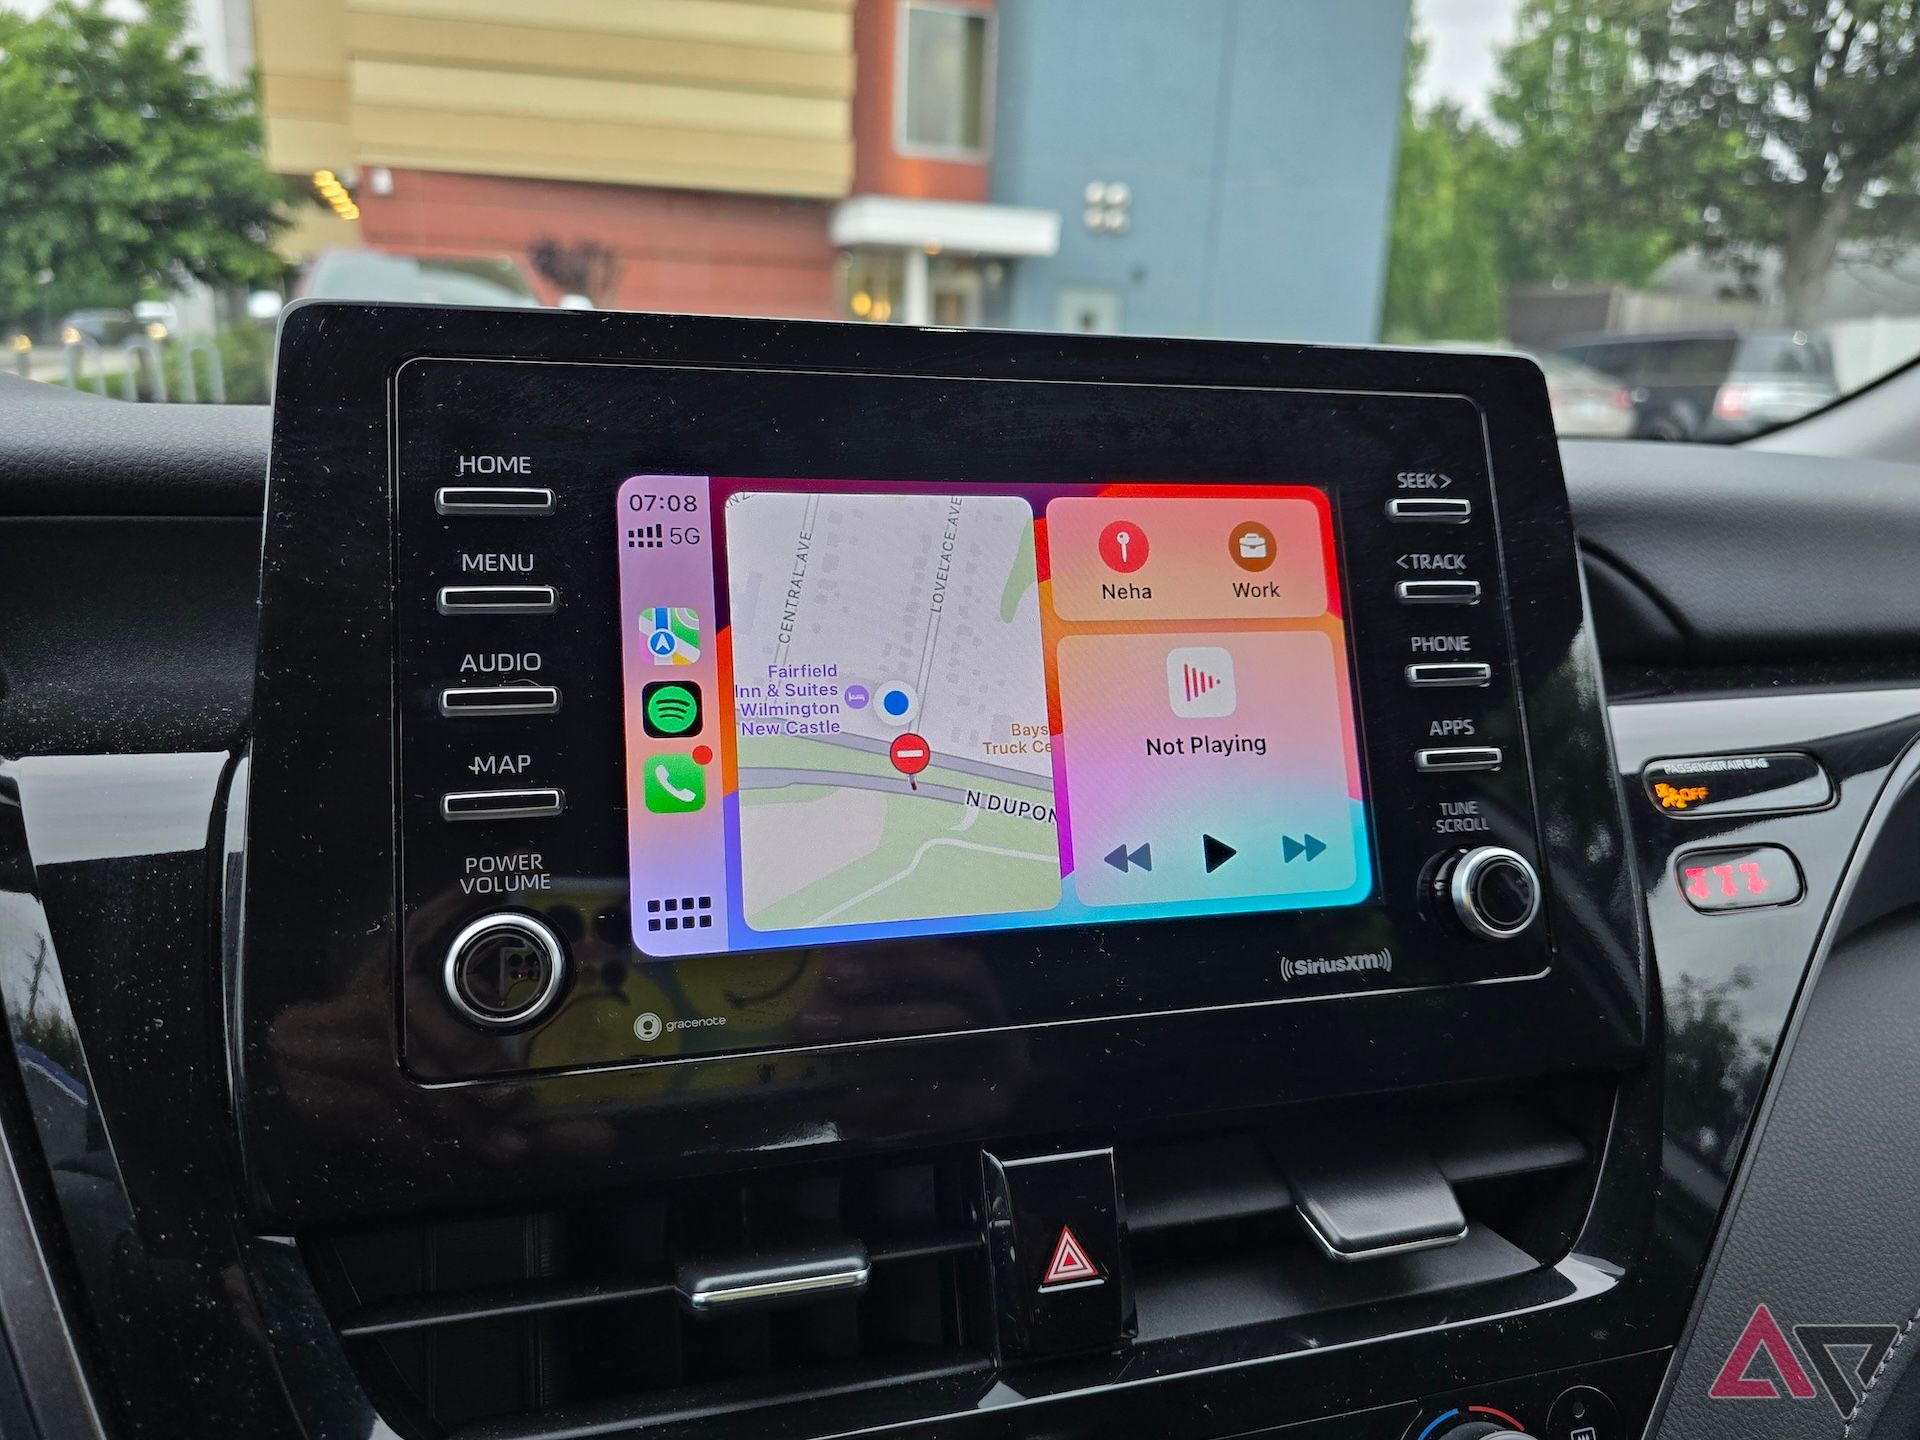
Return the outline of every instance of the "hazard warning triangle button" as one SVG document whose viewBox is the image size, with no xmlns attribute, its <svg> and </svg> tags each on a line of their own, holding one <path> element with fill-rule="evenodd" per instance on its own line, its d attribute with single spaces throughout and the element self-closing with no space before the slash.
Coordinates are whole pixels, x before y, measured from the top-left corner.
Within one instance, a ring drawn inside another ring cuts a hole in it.
<svg viewBox="0 0 1920 1440">
<path fill-rule="evenodd" d="M 1044 1291 L 1071 1285 L 1100 1284 L 1103 1278 L 1070 1227 L 1063 1225 L 1051 1259 L 1042 1280 L 1040 1289 Z"/>
</svg>

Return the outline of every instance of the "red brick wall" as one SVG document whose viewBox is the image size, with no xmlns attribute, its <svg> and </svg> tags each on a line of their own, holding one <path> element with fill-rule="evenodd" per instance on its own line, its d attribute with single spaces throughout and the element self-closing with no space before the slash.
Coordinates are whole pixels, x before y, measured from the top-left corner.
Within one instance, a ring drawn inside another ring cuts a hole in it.
<svg viewBox="0 0 1920 1440">
<path fill-rule="evenodd" d="M 901 155 L 895 149 L 895 90 L 899 35 L 899 0 L 857 0 L 855 19 L 856 85 L 853 110 L 855 149 L 854 193 L 977 202 L 986 201 L 989 191 L 988 163 Z"/>
<path fill-rule="evenodd" d="M 594 241 L 613 249 L 624 265 L 611 307 L 828 319 L 836 315 L 835 252 L 827 237 L 828 204 L 813 201 L 394 169 L 392 195 L 375 196 L 363 182 L 358 194 L 363 242 L 377 248 L 513 256 L 533 275 L 527 251 L 536 240 Z M 535 276 L 545 299 L 556 298 L 552 285 Z"/>
</svg>

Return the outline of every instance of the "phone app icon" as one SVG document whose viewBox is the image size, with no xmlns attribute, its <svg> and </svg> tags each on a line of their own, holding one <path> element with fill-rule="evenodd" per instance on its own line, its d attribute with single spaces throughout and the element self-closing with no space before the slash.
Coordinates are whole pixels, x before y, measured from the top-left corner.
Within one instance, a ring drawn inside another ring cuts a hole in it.
<svg viewBox="0 0 1920 1440">
<path fill-rule="evenodd" d="M 702 704 L 700 686 L 691 682 L 662 681 L 645 684 L 642 691 L 642 718 L 644 733 L 654 738 L 676 738 L 699 730 L 702 720 Z"/>
<path fill-rule="evenodd" d="M 640 612 L 639 625 L 653 663 L 657 665 L 688 665 L 696 663 L 700 657 L 700 623 L 697 611 L 690 607 L 647 607 Z"/>
<path fill-rule="evenodd" d="M 705 768 L 694 755 L 664 754 L 652 756 L 645 761 L 643 796 L 646 810 L 660 814 L 687 813 L 700 810 L 706 804 L 707 780 Z"/>
<path fill-rule="evenodd" d="M 1167 678 L 1169 703 L 1174 715 L 1181 718 L 1224 718 L 1233 715 L 1238 702 L 1232 656 L 1224 647 L 1175 647 L 1167 655 Z"/>
</svg>

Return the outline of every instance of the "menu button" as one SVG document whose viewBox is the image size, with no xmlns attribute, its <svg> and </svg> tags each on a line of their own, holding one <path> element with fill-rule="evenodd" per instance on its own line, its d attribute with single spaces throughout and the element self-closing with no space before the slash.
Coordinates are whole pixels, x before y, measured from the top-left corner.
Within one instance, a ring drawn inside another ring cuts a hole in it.
<svg viewBox="0 0 1920 1440">
<path fill-rule="evenodd" d="M 510 586 L 447 586 L 438 591 L 436 606 L 442 615 L 495 614 L 551 614 L 557 609 L 557 593 L 554 587 L 542 585 L 514 585 Z"/>
</svg>

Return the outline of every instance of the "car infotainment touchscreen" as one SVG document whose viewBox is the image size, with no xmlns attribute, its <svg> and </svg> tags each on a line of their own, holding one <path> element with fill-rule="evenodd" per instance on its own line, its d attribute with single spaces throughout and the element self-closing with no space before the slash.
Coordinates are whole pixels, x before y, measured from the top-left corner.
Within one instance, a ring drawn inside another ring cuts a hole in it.
<svg viewBox="0 0 1920 1440">
<path fill-rule="evenodd" d="M 1375 889 L 1331 510 L 1324 492 L 1306 486 L 1165 484 L 956 486 L 646 474 L 626 480 L 617 507 L 633 941 L 643 955 L 663 958 L 945 933 L 1347 906 Z"/>
</svg>

